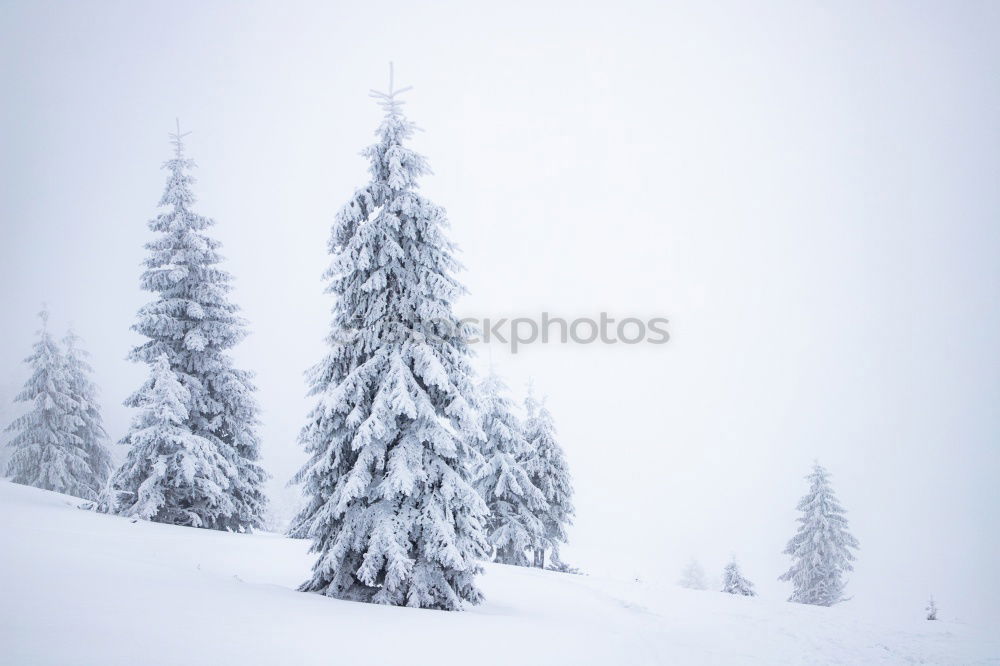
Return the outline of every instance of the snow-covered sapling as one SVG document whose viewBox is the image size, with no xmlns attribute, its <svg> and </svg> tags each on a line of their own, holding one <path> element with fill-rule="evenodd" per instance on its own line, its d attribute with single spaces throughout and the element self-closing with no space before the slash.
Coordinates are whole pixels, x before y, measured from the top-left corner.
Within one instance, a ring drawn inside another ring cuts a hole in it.
<svg viewBox="0 0 1000 666">
<path fill-rule="evenodd" d="M 806 477 L 810 485 L 809 491 L 800 501 L 797 508 L 802 512 L 797 533 L 789 542 L 784 552 L 793 558 L 792 567 L 778 579 L 793 582 L 794 590 L 788 601 L 824 606 L 830 606 L 842 600 L 845 586 L 844 574 L 853 570 L 854 554 L 851 550 L 858 548 L 858 542 L 848 530 L 846 512 L 839 503 L 829 482 L 829 474 L 820 464 L 815 464 L 812 473 Z"/>
<path fill-rule="evenodd" d="M 756 596 L 753 583 L 744 577 L 741 573 L 738 565 L 734 559 L 728 563 L 724 569 L 722 577 L 722 592 L 736 595 L 749 596 Z"/>
<path fill-rule="evenodd" d="M 477 455 L 470 444 L 479 433 L 478 417 L 471 405 L 472 375 L 465 335 L 469 332 L 453 312 L 452 302 L 464 290 L 452 275 L 459 267 L 446 234 L 446 212 L 417 192 L 417 179 L 430 171 L 424 158 L 405 146 L 415 127 L 403 116 L 401 99 L 391 80 L 388 93 L 372 93 L 386 111 L 374 144 L 364 151 L 372 178 L 337 212 L 328 245 L 333 258 L 327 274 L 328 290 L 336 296 L 329 353 L 310 373 L 311 393 L 318 401 L 299 437 L 310 459 L 293 480 L 303 483 L 308 503 L 294 522 L 292 533 L 314 538 L 312 550 L 318 554 L 311 578 L 299 588 L 339 598 L 396 605 L 453 610 L 483 598 L 474 581 L 487 548 L 483 526 L 488 510 L 467 476 Z"/>
<path fill-rule="evenodd" d="M 927 611 L 926 619 L 932 621 L 937 619 L 938 607 L 937 609 L 936 603 L 932 595 L 928 604 L 925 609 L 926 613 Z"/>
<path fill-rule="evenodd" d="M 554 553 L 549 564 L 545 565 L 545 569 L 562 573 L 566 573 L 579 575 L 583 575 L 583 573 L 580 569 L 569 564 L 561 560 L 558 553 Z"/>
</svg>

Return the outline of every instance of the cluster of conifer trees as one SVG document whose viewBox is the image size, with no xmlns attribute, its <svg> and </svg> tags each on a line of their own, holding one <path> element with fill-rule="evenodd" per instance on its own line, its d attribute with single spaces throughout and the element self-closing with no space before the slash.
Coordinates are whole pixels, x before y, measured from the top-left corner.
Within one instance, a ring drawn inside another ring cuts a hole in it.
<svg viewBox="0 0 1000 666">
<path fill-rule="evenodd" d="M 372 93 L 385 112 L 374 143 L 362 152 L 369 162 L 369 180 L 336 213 L 328 247 L 332 258 L 326 276 L 329 291 L 336 296 L 327 356 L 310 371 L 311 392 L 317 402 L 300 434 L 300 443 L 311 457 L 294 479 L 303 484 L 309 502 L 292 524 L 293 534 L 311 537 L 317 558 L 312 577 L 300 588 L 340 598 L 426 608 L 455 609 L 482 599 L 475 581 L 483 556 L 514 564 L 542 563 L 546 548 L 557 553 L 573 512 L 569 475 L 548 411 L 531 400 L 524 425 L 513 414 L 502 382 L 494 374 L 477 383 L 469 361 L 470 328 L 456 317 L 452 303 L 465 290 L 454 277 L 459 267 L 446 232 L 446 211 L 418 193 L 418 179 L 430 171 L 425 159 L 405 145 L 415 127 L 402 113 L 403 103 L 390 78 L 389 91 Z"/>
<path fill-rule="evenodd" d="M 311 538 L 317 558 L 311 577 L 300 588 L 340 598 L 426 608 L 455 609 L 483 598 L 474 581 L 484 557 L 506 564 L 543 567 L 570 570 L 558 557 L 574 514 L 570 473 L 549 409 L 528 390 L 521 419 L 501 378 L 493 372 L 478 382 L 470 365 L 469 332 L 453 311 L 453 301 L 462 292 L 444 210 L 418 193 L 417 182 L 429 169 L 425 159 L 405 146 L 414 129 L 391 82 L 388 93 L 373 93 L 385 112 L 375 143 L 364 151 L 371 177 L 336 214 L 329 243 L 328 291 L 336 295 L 328 353 L 309 373 L 310 393 L 317 401 L 298 439 L 310 458 L 293 480 L 303 485 L 307 502 L 292 524 L 290 535 Z M 13 453 L 7 472 L 13 481 L 86 498 L 100 511 L 179 525 L 245 532 L 262 526 L 266 504 L 253 376 L 235 365 L 228 351 L 246 335 L 246 325 L 229 296 L 231 277 L 220 265 L 220 243 L 206 232 L 214 221 L 194 213 L 191 168 L 178 127 L 159 215 L 148 223 L 153 233 L 140 285 L 155 297 L 139 311 L 134 329 L 145 337 L 129 357 L 148 366 L 148 379 L 125 403 L 139 410 L 122 443 L 128 447 L 124 462 L 113 472 L 90 368 L 72 332 L 58 345 L 47 330 L 47 313 L 29 362 L 33 373 L 16 399 L 33 407 L 9 426 Z M 780 579 L 793 582 L 792 601 L 828 606 L 840 600 L 857 545 L 822 467 L 816 465 L 809 477 L 811 491 L 800 501 L 800 528 L 785 550 L 794 564 Z M 723 591 L 753 597 L 754 589 L 733 560 L 724 570 Z M 685 574 L 684 585 L 704 588 L 704 574 L 694 564 Z"/>
<path fill-rule="evenodd" d="M 310 391 L 318 400 L 299 438 L 310 459 L 293 481 L 303 483 L 307 504 L 292 524 L 291 535 L 312 537 L 317 558 L 312 577 L 301 588 L 341 598 L 428 608 L 454 609 L 482 598 L 474 580 L 483 558 L 512 564 L 544 566 L 548 550 L 555 568 L 568 568 L 557 559 L 574 511 L 569 471 L 548 409 L 529 394 L 524 421 L 513 414 L 503 383 L 494 373 L 478 383 L 471 368 L 467 329 L 453 313 L 452 302 L 462 292 L 444 210 L 417 193 L 417 179 L 429 170 L 424 158 L 404 146 L 415 128 L 401 113 L 402 102 L 390 83 L 389 93 L 374 93 L 385 112 L 376 143 L 365 150 L 371 178 L 336 214 L 331 235 L 328 290 L 336 295 L 329 353 L 310 373 Z M 153 294 L 133 328 L 145 338 L 129 355 L 149 368 L 148 379 L 125 403 L 139 411 L 122 442 L 128 449 L 123 463 L 113 471 L 89 370 L 74 337 L 67 337 L 64 353 L 43 327 L 30 362 L 34 373 L 17 400 L 34 403 L 33 409 L 10 425 L 13 454 L 7 471 L 14 481 L 79 496 L 100 511 L 179 525 L 245 532 L 262 526 L 266 506 L 253 375 L 235 365 L 228 351 L 246 335 L 246 325 L 229 296 L 231 277 L 221 266 L 220 243 L 206 232 L 215 222 L 194 212 L 192 161 L 184 155 L 184 135 L 178 130 L 172 137 L 174 156 L 163 165 L 168 173 L 160 214 L 148 223 L 156 238 L 149 242 L 141 286 Z"/>
<path fill-rule="evenodd" d="M 853 570 L 854 552 L 860 544 L 847 529 L 846 512 L 837 499 L 829 482 L 830 475 L 824 467 L 816 463 L 807 478 L 810 485 L 809 491 L 800 501 L 797 508 L 802 514 L 798 520 L 799 528 L 783 552 L 792 558 L 792 566 L 778 579 L 793 583 L 793 591 L 788 601 L 823 606 L 830 606 L 844 600 L 845 574 Z M 734 557 L 724 568 L 722 576 L 722 592 L 747 596 L 756 596 L 753 583 L 743 576 Z M 684 569 L 678 584 L 683 587 L 701 590 L 707 589 L 704 572 L 698 562 L 693 560 Z"/>
<path fill-rule="evenodd" d="M 31 404 L 29 411 L 14 420 L 5 430 L 12 435 L 7 445 L 13 449 L 6 471 L 7 475 L 14 482 L 94 500 L 98 497 L 111 471 L 112 465 L 95 385 L 92 380 L 86 352 L 79 346 L 79 338 L 70 330 L 59 345 L 48 329 L 49 312 L 44 308 L 39 315 L 42 323 L 32 354 L 25 361 L 31 366 L 31 374 L 20 393 L 15 396 L 16 401 Z"/>
</svg>

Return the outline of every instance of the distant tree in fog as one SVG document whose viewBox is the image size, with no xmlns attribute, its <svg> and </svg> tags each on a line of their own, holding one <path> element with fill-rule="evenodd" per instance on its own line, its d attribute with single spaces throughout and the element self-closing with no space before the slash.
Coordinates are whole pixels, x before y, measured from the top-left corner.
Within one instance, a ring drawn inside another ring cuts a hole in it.
<svg viewBox="0 0 1000 666">
<path fill-rule="evenodd" d="M 524 438 L 527 445 L 523 464 L 532 483 L 541 490 L 547 503 L 540 515 L 544 527 L 542 545 L 535 549 L 533 566 L 545 567 L 545 549 L 551 550 L 553 565 L 568 566 L 560 562 L 559 545 L 567 542 L 567 528 L 572 524 L 574 513 L 572 480 L 563 449 L 558 440 L 553 417 L 544 402 L 536 401 L 530 384 L 525 402 Z"/>
<path fill-rule="evenodd" d="M 756 596 L 753 583 L 743 576 L 734 558 L 728 563 L 724 569 L 722 579 L 722 591 L 726 593 L 745 596 Z"/>
<path fill-rule="evenodd" d="M 67 372 L 66 358 L 48 330 L 48 311 L 43 309 L 39 316 L 42 322 L 32 354 L 24 361 L 32 367 L 32 374 L 14 400 L 31 404 L 31 410 L 17 418 L 5 430 L 14 434 L 7 445 L 13 450 L 7 466 L 7 474 L 13 482 L 67 494 L 86 499 L 96 499 L 101 486 L 91 466 L 91 456 L 80 433 L 84 423 L 80 417 L 80 405 L 74 395 L 73 383 Z"/>
<path fill-rule="evenodd" d="M 704 570 L 696 560 L 692 559 L 685 567 L 682 571 L 681 577 L 677 584 L 682 587 L 697 590 L 707 590 L 707 585 Z"/>
<path fill-rule="evenodd" d="M 515 415 L 503 380 L 492 371 L 477 387 L 476 403 L 481 417 L 481 425 L 484 435 L 481 446 L 482 461 L 475 475 L 474 485 L 482 496 L 491 513 L 487 521 L 487 538 L 497 562 L 522 566 L 529 566 L 527 550 L 534 554 L 544 547 L 545 524 L 543 520 L 548 510 L 548 504 L 544 495 L 529 477 L 523 462 L 528 452 L 528 445 L 524 438 L 521 424 Z"/>
<path fill-rule="evenodd" d="M 858 541 L 850 534 L 844 509 L 839 503 L 829 482 L 829 473 L 817 463 L 810 474 L 806 477 L 810 484 L 809 492 L 800 500 L 797 509 L 802 512 L 797 533 L 789 542 L 784 552 L 793 558 L 792 567 L 778 579 L 793 582 L 794 590 L 788 601 L 815 605 L 830 606 L 842 600 L 846 583 L 843 574 L 853 570 L 854 555 L 851 551 L 859 547 Z"/>
<path fill-rule="evenodd" d="M 99 491 L 103 488 L 113 470 L 111 455 L 107 445 L 108 437 L 104 427 L 98 396 L 98 388 L 91 378 L 92 368 L 87 360 L 88 354 L 81 346 L 79 337 L 71 330 L 63 338 L 65 354 L 66 379 L 75 404 L 73 411 L 78 421 L 75 430 L 87 455 L 92 474 L 91 486 Z"/>
</svg>

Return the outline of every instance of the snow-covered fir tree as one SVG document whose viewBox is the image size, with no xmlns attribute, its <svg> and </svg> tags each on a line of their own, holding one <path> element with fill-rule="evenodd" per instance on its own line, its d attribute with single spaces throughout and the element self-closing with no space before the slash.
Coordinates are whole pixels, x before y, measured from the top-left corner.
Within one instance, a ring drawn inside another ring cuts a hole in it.
<svg viewBox="0 0 1000 666">
<path fill-rule="evenodd" d="M 108 437 L 103 425 L 97 387 L 91 378 L 92 369 L 87 359 L 88 353 L 80 347 L 80 338 L 71 330 L 63 337 L 67 383 L 75 404 L 74 413 L 79 422 L 76 432 L 87 454 L 88 462 L 93 476 L 89 485 L 99 491 L 103 488 L 113 470 L 111 455 L 106 444 Z"/>
<path fill-rule="evenodd" d="M 925 608 L 927 614 L 925 619 L 932 621 L 937 620 L 937 616 L 938 610 L 936 603 L 932 595 L 928 604 Z"/>
<path fill-rule="evenodd" d="M 692 558 L 682 571 L 681 577 L 677 584 L 682 587 L 697 590 L 707 590 L 707 585 L 704 570 L 696 560 Z"/>
<path fill-rule="evenodd" d="M 143 288 L 156 294 L 158 298 L 140 309 L 134 329 L 148 339 L 133 350 L 129 358 L 152 365 L 164 354 L 188 398 L 183 426 L 194 437 L 206 440 L 217 453 L 205 459 L 220 461 L 218 469 L 205 475 L 215 481 L 169 495 L 167 501 L 183 498 L 185 505 L 168 507 L 156 513 L 154 520 L 177 520 L 207 528 L 242 531 L 261 526 L 266 502 L 262 487 L 267 475 L 259 464 L 258 414 L 251 373 L 237 368 L 227 352 L 245 336 L 245 323 L 238 315 L 238 308 L 229 299 L 231 276 L 220 268 L 219 242 L 204 232 L 215 222 L 194 212 L 193 177 L 188 173 L 195 163 L 184 156 L 183 136 L 179 131 L 171 136 L 176 154 L 164 165 L 169 174 L 159 206 L 168 208 L 148 224 L 160 236 L 146 245 L 149 252 L 141 282 Z M 147 385 L 125 403 L 130 406 L 140 406 L 146 399 Z M 193 478 L 186 474 L 166 482 L 183 485 Z M 125 441 L 136 442 L 135 433 L 128 434 Z M 131 492 L 134 487 L 114 489 Z M 192 513 L 203 512 L 195 518 Z"/>
<path fill-rule="evenodd" d="M 14 400 L 31 404 L 31 410 L 16 419 L 7 427 L 7 432 L 15 433 L 8 444 L 13 450 L 8 463 L 7 474 L 13 482 L 71 495 L 86 499 L 95 499 L 99 490 L 90 462 L 90 457 L 78 432 L 83 425 L 67 371 L 67 365 L 62 352 L 48 330 L 48 312 L 44 310 L 39 314 L 43 324 L 31 355 L 24 361 L 31 366 L 32 374 Z"/>
<path fill-rule="evenodd" d="M 550 549 L 554 563 L 559 563 L 559 545 L 567 541 L 566 528 L 571 525 L 574 512 L 572 500 L 573 491 L 570 474 L 563 450 L 558 442 L 553 418 L 543 401 L 538 403 L 533 394 L 533 386 L 529 384 L 525 405 L 524 435 L 527 445 L 524 466 L 532 483 L 541 490 L 547 504 L 539 515 L 543 524 L 543 541 L 533 552 L 533 566 L 545 567 L 545 551 Z"/>
<path fill-rule="evenodd" d="M 478 386 L 477 397 L 485 438 L 481 445 L 482 463 L 476 475 L 475 485 L 489 507 L 488 537 L 496 562 L 527 567 L 529 561 L 526 553 L 529 549 L 534 553 L 545 547 L 546 527 L 543 519 L 548 514 L 548 504 L 542 491 L 533 484 L 522 463 L 528 452 L 528 445 L 523 435 L 522 425 L 514 414 L 504 381 L 493 370 Z"/>
<path fill-rule="evenodd" d="M 223 522 L 236 511 L 235 501 L 225 490 L 237 472 L 233 463 L 221 454 L 215 442 L 192 432 L 189 425 L 190 393 L 171 366 L 166 354 L 162 354 L 153 363 L 149 380 L 132 400 L 141 411 L 134 421 L 123 443 L 130 447 L 125 462 L 114 474 L 106 500 L 112 512 L 159 522 L 196 527 Z"/>
<path fill-rule="evenodd" d="M 753 583 L 744 577 L 741 573 L 738 565 L 734 558 L 725 566 L 722 577 L 722 592 L 738 595 L 747 596 L 756 596 Z"/>
<path fill-rule="evenodd" d="M 415 128 L 402 114 L 399 94 L 390 81 L 389 93 L 374 93 L 385 112 L 376 143 L 365 150 L 371 177 L 336 214 L 328 246 L 333 258 L 327 274 L 328 290 L 336 296 L 329 353 L 310 373 L 311 393 L 319 398 L 299 439 L 311 458 L 293 480 L 303 483 L 308 503 L 296 520 L 293 532 L 314 538 L 312 550 L 319 554 L 311 578 L 299 588 L 343 599 L 449 610 L 482 600 L 475 582 L 486 547 L 483 524 L 488 510 L 466 474 L 475 455 L 469 443 L 479 426 L 472 402 L 472 375 L 464 335 L 468 332 L 452 311 L 452 302 L 464 289 L 452 276 L 459 268 L 446 233 L 445 211 L 417 192 L 417 178 L 430 171 L 424 158 L 403 145 Z"/>
<path fill-rule="evenodd" d="M 836 498 L 829 482 L 829 473 L 817 463 L 807 478 L 810 484 L 809 492 L 801 499 L 797 507 L 802 512 L 797 533 L 789 542 L 783 553 L 792 556 L 793 564 L 778 580 L 793 582 L 794 590 L 788 601 L 825 606 L 830 606 L 842 600 L 845 586 L 844 574 L 853 570 L 854 555 L 851 551 L 858 548 L 858 542 L 849 532 L 844 510 Z"/>
</svg>

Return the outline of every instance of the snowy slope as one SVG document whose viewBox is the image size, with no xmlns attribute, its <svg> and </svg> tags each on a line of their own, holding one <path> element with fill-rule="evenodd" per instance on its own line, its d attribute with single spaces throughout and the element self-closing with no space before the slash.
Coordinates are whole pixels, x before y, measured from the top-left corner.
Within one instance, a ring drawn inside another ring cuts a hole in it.
<svg viewBox="0 0 1000 666">
<path fill-rule="evenodd" d="M 1000 642 L 985 629 L 946 622 L 888 620 L 881 627 L 854 618 L 849 604 L 829 609 L 494 565 L 481 580 L 488 602 L 465 612 L 451 613 L 356 604 L 293 591 L 306 577 L 311 562 L 306 543 L 267 534 L 247 536 L 139 522 L 77 510 L 73 498 L 0 481 L 0 664 L 438 664 L 522 664 L 933 663 L 958 664 L 996 662 L 1000 656 Z"/>
</svg>

